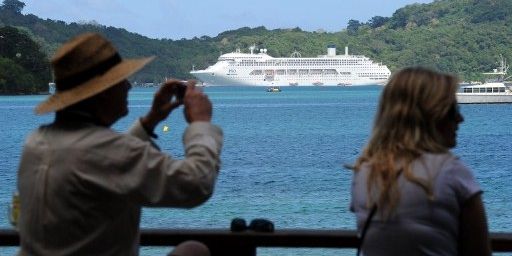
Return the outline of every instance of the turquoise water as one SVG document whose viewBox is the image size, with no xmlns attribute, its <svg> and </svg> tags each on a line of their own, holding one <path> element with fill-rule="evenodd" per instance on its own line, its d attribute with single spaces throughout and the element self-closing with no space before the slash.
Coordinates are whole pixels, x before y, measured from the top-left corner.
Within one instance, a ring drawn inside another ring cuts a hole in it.
<svg viewBox="0 0 512 256">
<path fill-rule="evenodd" d="M 228 228 L 232 218 L 239 217 L 249 220 L 255 218 L 267 218 L 274 221 L 276 228 L 355 229 L 355 219 L 348 210 L 351 173 L 341 167 L 346 163 L 352 163 L 359 154 L 369 135 L 381 87 L 283 87 L 281 93 L 266 93 L 265 88 L 245 87 L 206 87 L 205 91 L 214 104 L 214 122 L 224 128 L 225 142 L 222 154 L 222 167 L 214 195 L 206 204 L 191 210 L 161 208 L 143 210 L 142 228 Z M 465 119 L 458 132 L 458 146 L 454 150 L 473 170 L 484 191 L 484 198 L 491 231 L 512 231 L 512 166 L 510 162 L 512 158 L 512 104 L 491 105 L 461 105 L 461 111 Z M 0 149 L 2 153 L 0 168 L 0 212 L 6 212 L 16 181 L 16 171 L 24 138 L 29 132 L 39 125 L 52 120 L 53 115 L 35 116 L 32 109 L 46 96 L 1 96 L 0 101 L 0 119 L 3 127 L 0 131 Z M 181 108 L 156 129 L 162 149 L 176 157 L 182 157 L 181 135 L 185 127 Z M 130 114 L 114 125 L 115 130 L 125 131 L 135 119 L 144 114 L 149 108 L 154 90 L 150 88 L 136 88 L 130 92 Z M 280 249 L 259 249 L 260 255 L 340 255 L 340 250 Z M 169 248 L 142 248 L 141 255 L 162 255 Z M 10 226 L 6 218 L 0 218 L 0 227 L 6 228 Z M 170 127 L 170 132 L 163 132 L 163 124 Z"/>
</svg>

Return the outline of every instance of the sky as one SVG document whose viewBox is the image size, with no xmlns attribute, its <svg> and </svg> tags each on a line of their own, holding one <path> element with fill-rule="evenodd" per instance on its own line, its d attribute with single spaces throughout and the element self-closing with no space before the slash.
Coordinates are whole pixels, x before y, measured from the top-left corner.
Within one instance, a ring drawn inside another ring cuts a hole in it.
<svg viewBox="0 0 512 256">
<path fill-rule="evenodd" d="M 322 29 L 327 32 L 336 32 L 346 28 L 347 22 L 351 19 L 366 22 L 374 16 L 390 17 L 396 10 L 407 5 L 417 3 L 430 3 L 434 0 L 261 0 L 257 1 L 231 0 L 19 0 L 25 4 L 22 14 L 33 14 L 44 19 L 60 20 L 68 23 L 75 22 L 86 22 L 95 21 L 100 24 L 120 28 L 152 38 L 179 39 L 206 36 L 214 37 L 225 31 L 237 29 L 243 27 L 252 27 L 264 26 L 268 29 L 291 28 L 298 27 L 306 31 L 315 31 Z"/>
</svg>

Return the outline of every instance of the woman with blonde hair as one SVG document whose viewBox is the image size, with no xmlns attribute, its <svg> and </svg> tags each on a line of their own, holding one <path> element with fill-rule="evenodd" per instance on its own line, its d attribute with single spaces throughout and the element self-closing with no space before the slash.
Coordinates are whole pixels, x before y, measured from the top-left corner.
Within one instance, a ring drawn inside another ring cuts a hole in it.
<svg viewBox="0 0 512 256">
<path fill-rule="evenodd" d="M 366 255 L 490 255 L 490 248 L 486 218 L 481 196 L 482 191 L 470 171 L 458 157 L 454 156 L 450 151 L 456 144 L 456 132 L 459 124 L 464 120 L 458 109 L 456 94 L 458 82 L 456 77 L 419 67 L 405 68 L 393 75 L 383 90 L 371 137 L 354 166 L 351 209 L 356 214 L 358 230 L 362 236 L 362 252 Z"/>
</svg>

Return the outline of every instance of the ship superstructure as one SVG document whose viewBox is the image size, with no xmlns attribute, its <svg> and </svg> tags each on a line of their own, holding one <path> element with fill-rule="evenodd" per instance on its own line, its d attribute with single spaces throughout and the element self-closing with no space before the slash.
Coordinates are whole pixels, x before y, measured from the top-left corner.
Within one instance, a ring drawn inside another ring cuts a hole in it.
<svg viewBox="0 0 512 256">
<path fill-rule="evenodd" d="M 250 47 L 250 53 L 243 53 L 238 49 L 234 52 L 221 55 L 216 63 L 203 70 L 193 70 L 189 72 L 206 85 L 223 85 L 230 86 L 235 85 L 250 86 L 344 86 L 385 84 L 391 73 L 386 65 L 374 62 L 370 59 L 361 55 L 349 55 L 347 46 L 344 55 L 336 55 L 336 49 L 333 44 L 327 47 L 327 54 L 311 58 L 302 58 L 299 52 L 295 52 L 288 58 L 275 58 L 267 54 L 267 49 L 260 49 L 259 53 L 254 53 L 255 47 Z"/>
</svg>

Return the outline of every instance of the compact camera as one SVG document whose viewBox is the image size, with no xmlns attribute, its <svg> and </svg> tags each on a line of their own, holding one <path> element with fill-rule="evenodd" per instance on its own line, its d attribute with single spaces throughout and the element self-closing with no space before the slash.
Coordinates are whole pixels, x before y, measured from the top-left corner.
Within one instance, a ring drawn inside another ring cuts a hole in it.
<svg viewBox="0 0 512 256">
<path fill-rule="evenodd" d="M 178 101 L 182 101 L 184 98 L 187 86 L 187 81 L 182 81 L 176 88 L 176 97 Z"/>
</svg>

